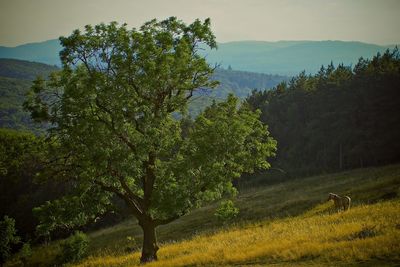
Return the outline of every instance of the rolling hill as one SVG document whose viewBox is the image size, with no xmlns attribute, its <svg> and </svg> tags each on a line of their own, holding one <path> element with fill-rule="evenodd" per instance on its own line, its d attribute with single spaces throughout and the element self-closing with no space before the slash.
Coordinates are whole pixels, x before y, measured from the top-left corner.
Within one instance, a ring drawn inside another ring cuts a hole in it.
<svg viewBox="0 0 400 267">
<path fill-rule="evenodd" d="M 393 48 L 395 45 L 387 46 L 381 46 L 359 42 L 337 41 L 281 41 L 275 42 L 253 41 L 235 41 L 237 42 L 218 43 L 218 50 L 209 51 L 207 49 L 202 52 L 210 63 L 219 63 L 224 69 L 230 66 L 235 70 L 273 74 L 288 75 L 295 75 L 304 70 L 308 73 L 314 73 L 320 69 L 321 65 L 331 61 L 336 65 L 342 63 L 346 65 L 355 64 L 360 57 L 369 58 L 378 52 L 382 52 L 389 48 Z M 58 54 L 61 48 L 58 40 L 50 40 L 43 42 L 26 44 L 14 47 L 0 47 L 0 58 L 12 58 L 40 62 L 52 65 L 60 65 Z"/>
<path fill-rule="evenodd" d="M 240 208 L 239 216 L 228 224 L 222 224 L 214 215 L 218 202 L 194 211 L 167 225 L 159 227 L 157 232 L 160 244 L 159 261 L 148 266 L 342 266 L 398 266 L 400 246 L 399 212 L 400 208 L 400 165 L 387 165 L 389 166 L 360 169 L 333 174 L 322 175 L 283 181 L 270 181 L 266 184 L 242 189 L 234 203 Z M 112 227 L 88 233 L 90 238 L 89 257 L 81 262 L 78 266 L 139 266 L 140 249 L 142 240 L 141 231 L 135 220 L 131 219 Z M 34 248 L 32 255 L 28 260 L 26 266 L 52 266 L 61 250 L 60 241 Z M 352 204 L 350 211 L 337 213 L 332 210 L 333 203 L 326 202 L 329 191 L 351 196 Z M 19 266 L 18 255 L 4 266 Z"/>
<path fill-rule="evenodd" d="M 26 92 L 28 91 L 32 83 L 32 80 L 38 75 L 46 77 L 53 71 L 58 70 L 58 67 L 50 66 L 45 64 L 12 59 L 0 59 L 0 127 L 22 130 L 32 130 L 36 131 L 39 130 L 37 125 L 34 124 L 30 118 L 30 116 L 27 112 L 23 111 L 22 105 L 24 101 Z"/>
</svg>

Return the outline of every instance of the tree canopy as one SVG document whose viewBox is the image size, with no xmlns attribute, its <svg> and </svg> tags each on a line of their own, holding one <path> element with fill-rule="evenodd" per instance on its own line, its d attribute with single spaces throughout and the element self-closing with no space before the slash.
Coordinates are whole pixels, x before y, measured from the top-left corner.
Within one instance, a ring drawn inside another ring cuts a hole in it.
<svg viewBox="0 0 400 267">
<path fill-rule="evenodd" d="M 211 105 L 192 122 L 187 123 L 186 108 L 195 91 L 204 87 L 214 87 L 218 83 L 209 79 L 214 70 L 198 52 L 205 45 L 216 49 L 215 38 L 210 28 L 210 20 L 196 20 L 190 26 L 172 17 L 163 21 L 151 20 L 138 29 L 128 29 L 115 23 L 86 26 L 83 33 L 76 29 L 69 37 L 60 38 L 63 49 L 60 55 L 63 66 L 61 71 L 53 73 L 48 81 L 39 78 L 35 81 L 25 106 L 36 121 L 49 122 L 48 140 L 54 144 L 50 152 L 53 175 L 45 174 L 54 178 L 67 179 L 76 189 L 62 199 L 48 203 L 36 210 L 43 222 L 39 228 L 52 230 L 59 226 L 72 227 L 83 224 L 111 208 L 111 197 L 116 196 L 124 200 L 143 229 L 144 237 L 141 262 L 157 260 L 156 226 L 173 221 L 196 207 L 234 191 L 231 181 L 245 172 L 253 172 L 255 168 L 269 168 L 267 157 L 273 156 L 277 143 L 270 137 L 266 126 L 259 121 L 260 113 L 251 111 L 245 104 L 241 106 L 235 97 L 229 96 L 226 101 Z M 50 210 L 53 217 L 44 216 Z"/>
<path fill-rule="evenodd" d="M 400 158 L 400 146 L 397 140 L 400 135 L 400 56 L 397 48 L 377 55 L 370 59 L 361 59 L 353 68 L 342 65 L 321 67 L 320 71 L 314 75 L 307 75 L 303 72 L 296 76 L 288 83 L 282 83 L 271 90 L 261 91 L 254 91 L 247 101 L 254 110 L 259 108 L 262 112 L 261 119 L 270 126 L 271 133 L 277 140 L 279 144 L 279 149 L 274 166 L 296 174 L 307 174 L 386 164 L 397 162 Z"/>
</svg>

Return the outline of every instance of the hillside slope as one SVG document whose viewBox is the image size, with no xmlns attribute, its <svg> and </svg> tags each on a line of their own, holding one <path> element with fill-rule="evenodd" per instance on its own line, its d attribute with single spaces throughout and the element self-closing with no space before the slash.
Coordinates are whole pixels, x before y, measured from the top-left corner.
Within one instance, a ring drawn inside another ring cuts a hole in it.
<svg viewBox="0 0 400 267">
<path fill-rule="evenodd" d="M 182 266 L 195 265 L 216 266 L 225 265 L 229 266 L 277 264 L 277 266 L 315 264 L 319 266 L 342 266 L 357 265 L 361 260 L 374 266 L 395 266 L 394 262 L 399 263 L 399 253 L 400 189 L 400 165 L 390 165 L 383 167 L 360 169 L 334 174 L 316 176 L 279 182 L 266 180 L 264 186 L 259 186 L 241 191 L 234 203 L 240 208 L 240 213 L 233 223 L 237 226 L 227 226 L 219 222 L 214 215 L 217 203 L 197 210 L 167 225 L 158 228 L 159 241 L 161 245 L 159 266 Z M 141 246 L 141 230 L 133 219 L 109 228 L 90 233 L 90 258 L 84 261 L 81 266 L 135 266 L 138 262 L 139 252 L 132 254 L 131 251 L 139 251 Z M 30 261 L 32 266 L 49 266 L 59 253 L 59 242 L 52 245 L 36 248 Z M 353 206 L 350 212 L 334 214 L 329 210 L 332 204 L 326 202 L 329 191 L 344 195 L 350 195 L 353 201 Z M 9 262 L 9 266 L 16 266 Z"/>
<path fill-rule="evenodd" d="M 30 118 L 30 116 L 27 112 L 23 111 L 22 105 L 25 99 L 25 95 L 31 86 L 33 80 L 39 75 L 46 77 L 53 71 L 58 70 L 58 67 L 50 66 L 45 64 L 12 59 L 0 59 L 0 128 L 9 128 L 21 130 L 30 130 L 39 131 L 38 126 L 34 124 Z"/>
<path fill-rule="evenodd" d="M 0 58 L 0 76 L 5 77 L 18 79 L 25 80 L 33 80 L 39 75 L 46 77 L 53 71 L 59 70 L 59 68 L 55 66 L 51 66 L 46 64 L 41 63 L 22 60 L 12 59 Z"/>
<path fill-rule="evenodd" d="M 159 261 L 145 265 L 148 266 L 172 267 L 185 266 L 292 266 L 352 266 L 356 265 L 383 266 L 398 266 L 400 259 L 398 252 L 400 251 L 400 232 L 398 223 L 400 219 L 400 200 L 364 206 L 359 206 L 345 213 L 330 213 L 326 211 L 321 215 L 315 214 L 245 225 L 244 227 L 236 227 L 211 235 L 199 236 L 192 239 L 177 243 L 168 244 L 162 247 L 159 252 Z M 96 258 L 91 258 L 77 266 L 83 267 L 96 266 L 141 266 L 139 262 L 140 253 L 138 252 L 130 255 L 120 256 L 104 256 Z M 314 210 L 324 209 L 328 205 L 319 205 Z"/>
</svg>

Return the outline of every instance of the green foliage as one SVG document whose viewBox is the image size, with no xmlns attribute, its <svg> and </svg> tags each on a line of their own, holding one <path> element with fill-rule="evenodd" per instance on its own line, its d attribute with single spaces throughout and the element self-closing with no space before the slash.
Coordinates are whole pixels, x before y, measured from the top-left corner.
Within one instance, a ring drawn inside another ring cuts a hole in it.
<svg viewBox="0 0 400 267">
<path fill-rule="evenodd" d="M 84 233 L 77 231 L 72 235 L 68 238 L 62 242 L 61 247 L 61 262 L 64 263 L 76 262 L 82 259 L 86 256 L 89 244 L 89 238 Z"/>
<path fill-rule="evenodd" d="M 258 73 L 254 73 L 242 71 L 225 70 L 219 67 L 213 74 L 211 79 L 219 82 L 219 85 L 213 90 L 205 88 L 198 92 L 188 105 L 189 113 L 192 117 L 198 116 L 207 106 L 211 105 L 214 100 L 218 102 L 225 100 L 229 94 L 233 94 L 241 99 L 245 98 L 251 94 L 252 90 L 264 88 L 271 88 L 279 84 L 280 82 L 288 80 L 288 77 L 283 76 Z"/>
<path fill-rule="evenodd" d="M 11 245 L 16 244 L 20 241 L 20 239 L 16 234 L 15 224 L 15 220 L 14 219 L 7 216 L 4 216 L 3 220 L 1 221 L 0 222 L 0 264 L 4 263 L 10 255 L 11 253 Z"/>
<path fill-rule="evenodd" d="M 370 60 L 360 59 L 353 69 L 340 65 L 334 68 L 333 63 L 326 67 L 322 67 L 318 74 L 308 76 L 304 72 L 295 77 L 288 83 L 282 83 L 270 91 L 258 92 L 254 91 L 247 101 L 254 109 L 262 110 L 261 120 L 270 126 L 270 131 L 279 143 L 279 150 L 275 166 L 292 173 L 305 174 L 338 170 L 397 162 L 400 157 L 400 145 L 396 138 L 400 135 L 400 116 L 398 110 L 400 103 L 400 53 L 395 49 L 376 56 Z"/>
<path fill-rule="evenodd" d="M 34 124 L 28 112 L 24 111 L 22 103 L 25 101 L 26 95 L 32 85 L 32 80 L 38 76 L 47 78 L 52 71 L 58 70 L 58 68 L 38 63 L 19 60 L 5 59 L 0 59 L 0 127 L 33 131 L 36 133 L 42 133 L 47 126 Z M 220 82 L 217 90 L 205 89 L 195 95 L 194 99 L 189 102 L 189 114 L 193 117 L 197 116 L 205 107 L 211 104 L 213 99 L 222 100 L 226 98 L 229 93 L 233 93 L 238 97 L 243 98 L 249 95 L 254 88 L 269 88 L 275 86 L 282 81 L 287 80 L 285 76 L 271 75 L 238 71 L 229 71 L 222 69 L 217 69 L 212 76 L 212 79 Z"/>
<path fill-rule="evenodd" d="M 235 218 L 239 214 L 239 210 L 236 206 L 235 208 L 233 201 L 229 200 L 225 200 L 221 202 L 219 207 L 214 214 L 220 221 L 225 222 L 229 221 Z"/>
<path fill-rule="evenodd" d="M 32 130 L 36 132 L 41 132 L 42 126 L 35 125 L 30 118 L 29 113 L 23 110 L 22 105 L 25 99 L 25 94 L 28 92 L 33 80 L 37 76 L 47 77 L 51 71 L 57 70 L 58 68 L 39 63 L 30 62 L 10 59 L 0 59 L 0 127 L 22 130 Z"/>
<path fill-rule="evenodd" d="M 32 213 L 32 208 L 43 203 L 44 201 L 52 198 L 57 192 L 54 185 L 47 184 L 38 185 L 36 174 L 43 167 L 46 149 L 44 138 L 37 137 L 31 133 L 5 129 L 0 129 L 0 216 L 9 215 L 16 219 L 16 226 L 20 234 L 23 238 L 26 234 L 33 234 L 37 222 Z"/>
<path fill-rule="evenodd" d="M 110 204 L 109 194 L 93 190 L 83 192 L 79 195 L 68 195 L 52 201 L 47 201 L 39 207 L 35 207 L 33 210 L 34 215 L 39 219 L 40 223 L 36 229 L 36 234 L 46 238 L 50 237 L 51 232 L 61 227 L 67 230 L 71 230 L 76 227 L 85 225 L 89 222 L 95 222 L 101 214 L 105 213 Z"/>
<path fill-rule="evenodd" d="M 28 112 L 23 111 L 22 104 L 25 98 L 25 94 L 29 89 L 32 83 L 29 81 L 12 78 L 2 77 L 0 76 L 0 127 L 10 128 L 15 129 L 24 130 L 33 129 L 37 132 L 38 126 L 33 124 Z"/>
<path fill-rule="evenodd" d="M 32 251 L 31 247 L 29 243 L 24 243 L 18 254 L 18 257 L 21 262 L 22 262 L 23 266 L 26 266 L 29 258 L 32 256 Z"/>
<path fill-rule="evenodd" d="M 47 229 L 75 226 L 106 211 L 112 195 L 118 197 L 126 203 L 145 231 L 151 231 L 143 236 L 154 238 L 154 230 L 156 226 L 168 223 L 187 213 L 192 209 L 232 191 L 232 179 L 239 177 L 241 173 L 269 167 L 266 158 L 274 155 L 276 143 L 269 135 L 268 128 L 259 121 L 260 112 L 253 112 L 246 106 L 239 107 L 239 100 L 231 95 L 226 101 L 213 105 L 207 109 L 193 122 L 186 118 L 188 102 L 197 90 L 206 87 L 213 88 L 219 83 L 210 79 L 214 70 L 198 52 L 200 45 L 216 48 L 215 37 L 211 31 L 209 18 L 202 22 L 198 20 L 189 25 L 172 17 L 163 21 L 151 20 L 138 29 L 127 30 L 126 25 L 119 26 L 115 23 L 86 26 L 84 34 L 77 30 L 70 36 L 60 39 L 64 49 L 60 54 L 63 64 L 62 71 L 52 74 L 49 80 L 36 79 L 25 106 L 36 120 L 50 122 L 49 139 L 58 145 L 51 154 L 53 166 L 59 167 L 58 175 L 70 181 L 74 186 L 72 201 L 63 200 L 50 202 L 41 210 L 48 210 L 54 218 Z M 155 247 L 143 249 L 150 252 L 149 261 L 155 258 Z M 98 196 L 90 201 L 83 201 L 85 194 Z M 145 240 L 144 245 L 154 246 L 155 240 Z M 76 210 L 86 214 L 76 219 Z M 74 212 L 69 212 L 73 206 L 77 206 Z M 52 212 L 55 209 L 64 213 Z"/>
</svg>

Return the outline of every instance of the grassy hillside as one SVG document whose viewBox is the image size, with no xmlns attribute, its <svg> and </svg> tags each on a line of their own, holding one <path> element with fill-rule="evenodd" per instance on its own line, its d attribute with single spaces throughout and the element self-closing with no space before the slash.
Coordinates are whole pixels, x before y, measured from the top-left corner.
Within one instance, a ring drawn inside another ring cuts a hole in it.
<svg viewBox="0 0 400 267">
<path fill-rule="evenodd" d="M 400 201 L 393 201 L 357 207 L 345 213 L 333 213 L 325 212 L 321 215 L 313 214 L 314 210 L 302 216 L 257 223 L 218 232 L 212 235 L 203 235 L 181 242 L 164 245 L 159 252 L 159 261 L 145 266 L 218 266 L 264 266 L 268 265 L 283 266 L 343 266 L 356 265 L 395 266 L 400 263 L 400 232 L 398 223 L 400 219 Z M 95 266 L 140 266 L 138 260 L 140 253 L 138 252 L 130 255 L 114 256 L 107 255 L 88 259 L 78 266 L 84 267 Z M 318 205 L 315 210 L 325 209 L 327 205 Z"/>
<path fill-rule="evenodd" d="M 334 174 L 324 175 L 267 184 L 256 188 L 250 188 L 241 192 L 235 201 L 240 210 L 238 218 L 229 226 L 221 223 L 213 216 L 217 203 L 207 206 L 158 229 L 159 240 L 161 244 L 159 253 L 160 261 L 152 266 L 193 266 L 197 265 L 214 266 L 263 266 L 268 263 L 278 266 L 292 265 L 343 266 L 366 264 L 373 266 L 394 266 L 400 262 L 399 254 L 400 250 L 400 165 L 391 165 L 385 167 L 361 169 Z M 141 243 L 141 231 L 133 219 L 116 226 L 91 233 L 90 257 L 82 262 L 82 266 L 135 266 L 138 262 Z M 56 258 L 60 248 L 58 242 L 51 245 L 35 248 L 30 263 L 36 266 L 48 266 L 50 261 Z M 329 192 L 352 196 L 353 206 L 349 212 L 336 214 L 331 209 L 332 203 L 325 203 Z M 14 266 L 10 261 L 9 266 Z"/>
</svg>

